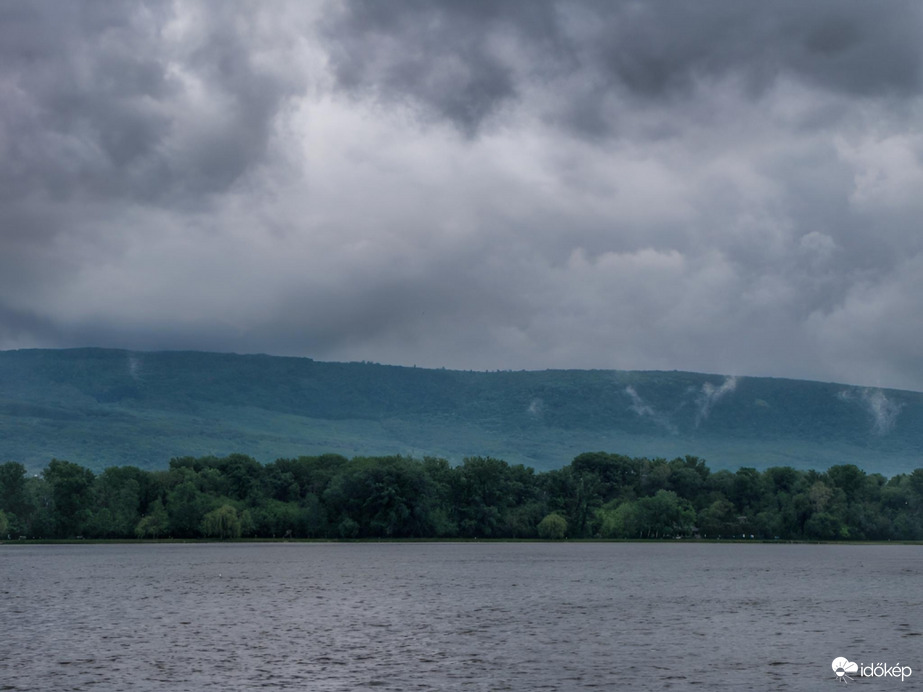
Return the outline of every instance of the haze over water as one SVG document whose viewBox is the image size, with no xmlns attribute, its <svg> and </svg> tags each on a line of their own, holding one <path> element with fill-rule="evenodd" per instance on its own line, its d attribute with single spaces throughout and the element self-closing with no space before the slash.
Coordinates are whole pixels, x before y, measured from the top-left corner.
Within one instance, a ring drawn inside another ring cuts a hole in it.
<svg viewBox="0 0 923 692">
<path fill-rule="evenodd" d="M 918 546 L 799 545 L 650 543 L 290 543 L 18 546 L 0 546 L 0 619 L 5 653 L 0 660 L 0 689 L 140 690 L 279 689 L 318 690 L 650 690 L 687 688 L 812 690 L 837 682 L 829 663 L 839 655 L 857 662 L 902 663 L 923 676 L 923 594 L 920 589 L 923 554 Z M 916 681 L 875 680 L 877 690 Z"/>
</svg>

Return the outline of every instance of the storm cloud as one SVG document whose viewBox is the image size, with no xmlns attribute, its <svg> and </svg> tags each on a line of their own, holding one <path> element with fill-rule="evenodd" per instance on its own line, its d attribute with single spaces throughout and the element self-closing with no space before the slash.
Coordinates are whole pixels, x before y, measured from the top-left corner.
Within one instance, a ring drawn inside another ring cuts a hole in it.
<svg viewBox="0 0 923 692">
<path fill-rule="evenodd" d="M 143 349 L 197 348 L 467 369 L 574 368 L 679 369 L 728 374 L 800 377 L 867 386 L 922 389 L 923 199 L 923 10 L 917 2 L 501 2 L 408 2 L 41 2 L 0 4 L 0 348 L 94 345 Z"/>
</svg>

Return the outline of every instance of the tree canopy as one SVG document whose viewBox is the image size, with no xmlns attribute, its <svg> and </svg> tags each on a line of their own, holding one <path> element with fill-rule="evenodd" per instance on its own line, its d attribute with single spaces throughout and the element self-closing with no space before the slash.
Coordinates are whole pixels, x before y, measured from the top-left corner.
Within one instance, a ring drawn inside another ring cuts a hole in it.
<svg viewBox="0 0 923 692">
<path fill-rule="evenodd" d="M 648 459 L 601 452 L 583 453 L 563 468 L 541 473 L 491 457 L 469 457 L 455 467 L 443 459 L 394 456 L 348 458 L 333 454 L 282 459 L 264 465 L 245 455 L 173 458 L 166 470 L 148 471 L 129 466 L 107 468 L 99 475 L 73 462 L 53 459 L 42 474 L 28 477 L 22 463 L 0 463 L 0 538 L 203 538 L 232 539 L 242 537 L 287 538 L 674 538 L 678 537 L 831 540 L 923 540 L 923 469 L 887 478 L 848 464 L 817 471 L 780 467 L 711 472 L 703 459 L 693 456 Z"/>
</svg>

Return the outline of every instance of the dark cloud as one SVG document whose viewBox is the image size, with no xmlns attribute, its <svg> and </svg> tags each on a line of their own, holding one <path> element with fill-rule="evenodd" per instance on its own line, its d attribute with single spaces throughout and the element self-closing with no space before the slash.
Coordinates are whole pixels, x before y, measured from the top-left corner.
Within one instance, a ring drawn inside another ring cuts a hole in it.
<svg viewBox="0 0 923 692">
<path fill-rule="evenodd" d="M 923 163 L 920 7 L 917 3 L 804 2 L 380 2 L 308 3 L 280 2 L 38 2 L 0 5 L 0 347 L 89 345 L 253 351 L 461 368 L 595 367 L 688 369 L 733 374 L 769 374 L 923 388 L 919 356 L 923 237 L 919 232 Z"/>
<path fill-rule="evenodd" d="M 342 87 L 353 92 L 369 91 L 378 99 L 389 102 L 411 99 L 426 106 L 435 116 L 449 119 L 468 135 L 475 133 L 482 121 L 516 96 L 514 68 L 502 53 L 503 44 L 520 37 L 524 29 L 541 32 L 555 29 L 549 6 L 539 3 L 530 8 L 514 4 L 482 2 L 435 4 L 424 2 L 411 2 L 395 6 L 363 0 L 344 5 L 325 26 L 335 76 Z M 528 39 L 533 42 L 536 35 L 530 32 Z"/>
<path fill-rule="evenodd" d="M 88 187 L 103 193 L 122 187 L 132 164 L 148 156 L 168 126 L 165 117 L 143 106 L 146 97 L 155 102 L 163 98 L 166 87 L 163 65 L 144 57 L 144 45 L 152 39 L 151 32 L 142 26 L 132 27 L 131 16 L 139 10 L 138 4 L 94 5 L 36 3 L 25 5 L 4 4 L 0 21 L 2 31 L 3 77 L 7 96 L 2 112 L 5 138 L 12 165 L 4 166 L 3 188 L 12 199 L 42 191 L 54 200 L 73 195 Z"/>
<path fill-rule="evenodd" d="M 59 340 L 61 336 L 59 328 L 52 322 L 34 313 L 10 307 L 0 302 L 0 341 L 7 343 L 15 343 L 24 338 L 28 340 L 40 339 L 53 343 Z"/>
<path fill-rule="evenodd" d="M 297 87 L 284 71 L 263 69 L 254 55 L 264 48 L 242 20 L 240 6 L 226 2 L 202 7 L 197 16 L 186 18 L 193 26 L 170 26 L 179 21 L 168 3 L 72 3 L 38 2 L 25 5 L 6 3 L 0 8 L 0 55 L 3 61 L 4 105 L 1 112 L 8 163 L 2 170 L 2 186 L 9 199 L 43 192 L 52 200 L 82 196 L 126 199 L 141 203 L 186 203 L 227 188 L 264 157 L 271 123 L 281 101 Z"/>
<path fill-rule="evenodd" d="M 828 1 L 812 3 L 785 2 L 779 3 L 623 3 L 617 13 L 609 13 L 603 5 L 594 34 L 599 46 L 590 48 L 590 54 L 597 56 L 603 72 L 635 93 L 650 97 L 690 90 L 700 80 L 719 79 L 739 72 L 746 86 L 755 92 L 766 90 L 778 77 L 789 74 L 824 87 L 859 94 L 914 92 L 920 87 L 920 46 L 914 31 L 907 28 L 908 10 L 915 15 L 920 9 L 907 3 L 895 5 L 883 12 L 864 3 Z"/>
<path fill-rule="evenodd" d="M 299 90 L 305 75 L 291 75 L 283 64 L 260 64 L 260 53 L 270 50 L 242 18 L 242 7 L 231 3 L 199 6 L 189 15 L 179 17 L 170 3 L 41 2 L 0 4 L 0 157 L 0 237 L 4 244 L 0 288 L 5 295 L 39 291 L 86 268 L 88 258 L 120 251 L 126 229 L 113 228 L 113 222 L 134 205 L 156 209 L 207 209 L 212 196 L 226 192 L 246 174 L 265 161 L 273 119 L 285 98 Z"/>
<path fill-rule="evenodd" d="M 574 3 L 545 0 L 499 3 L 443 3 L 407 2 L 392 6 L 365 0 L 352 0 L 325 25 L 336 77 L 343 89 L 368 92 L 391 101 L 410 100 L 434 116 L 447 118 L 469 135 L 508 102 L 523 98 L 525 85 L 556 87 L 545 116 L 590 135 L 606 135 L 619 132 L 619 113 L 631 101 L 688 99 L 716 80 L 734 79 L 754 99 L 785 75 L 823 88 L 863 96 L 918 93 L 920 87 L 923 52 L 917 30 L 923 9 L 909 1 L 880 6 L 857 2 L 730 3 L 723 0 L 692 3 L 620 1 Z"/>
</svg>

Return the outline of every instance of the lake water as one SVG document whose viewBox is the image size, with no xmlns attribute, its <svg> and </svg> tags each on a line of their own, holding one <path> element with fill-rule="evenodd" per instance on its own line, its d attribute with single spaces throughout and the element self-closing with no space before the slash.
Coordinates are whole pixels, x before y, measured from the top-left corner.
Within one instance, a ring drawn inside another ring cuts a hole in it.
<svg viewBox="0 0 923 692">
<path fill-rule="evenodd" d="M 866 689 L 911 689 L 923 681 L 923 546 L 884 546 L 656 543 L 282 543 L 278 544 L 204 544 L 0 546 L 0 689 L 5 690 L 620 690 L 703 689 L 750 690 L 816 690 L 837 684 L 830 662 L 839 655 L 856 662 L 910 665 L 911 678 L 854 679 Z"/>
</svg>

